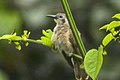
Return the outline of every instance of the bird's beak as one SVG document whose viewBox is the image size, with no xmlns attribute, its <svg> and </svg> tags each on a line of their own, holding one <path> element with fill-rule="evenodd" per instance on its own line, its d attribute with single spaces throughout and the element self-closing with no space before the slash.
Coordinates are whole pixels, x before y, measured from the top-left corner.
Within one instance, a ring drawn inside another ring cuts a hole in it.
<svg viewBox="0 0 120 80">
<path fill-rule="evenodd" d="M 48 15 L 46 16 L 52 18 L 56 19 L 58 17 L 55 15 Z"/>
</svg>

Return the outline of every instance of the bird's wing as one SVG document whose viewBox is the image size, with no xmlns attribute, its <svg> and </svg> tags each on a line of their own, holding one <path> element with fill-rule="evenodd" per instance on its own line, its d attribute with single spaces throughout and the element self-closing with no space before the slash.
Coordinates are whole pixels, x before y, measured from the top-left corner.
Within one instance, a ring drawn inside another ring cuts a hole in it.
<svg viewBox="0 0 120 80">
<path fill-rule="evenodd" d="M 69 29 L 70 34 L 68 35 L 70 35 L 69 39 L 72 45 L 74 50 L 73 53 L 80 55 L 80 49 L 79 51 L 78 46 L 73 35 L 72 31 L 70 30 Z M 80 37 L 80 33 L 78 31 L 79 35 Z"/>
<path fill-rule="evenodd" d="M 81 63 L 82 65 L 83 63 L 84 62 L 79 59 L 75 57 L 72 57 L 72 60 L 74 68 L 74 72 L 76 79 L 77 80 L 85 80 L 86 76 L 87 76 L 86 72 L 82 69 L 80 67 Z M 71 43 L 73 47 L 73 54 L 81 55 L 80 54 L 80 50 L 79 50 L 76 42 L 71 30 L 70 31 L 70 38 L 69 38 Z M 80 33 L 79 34 L 80 36 Z"/>
</svg>

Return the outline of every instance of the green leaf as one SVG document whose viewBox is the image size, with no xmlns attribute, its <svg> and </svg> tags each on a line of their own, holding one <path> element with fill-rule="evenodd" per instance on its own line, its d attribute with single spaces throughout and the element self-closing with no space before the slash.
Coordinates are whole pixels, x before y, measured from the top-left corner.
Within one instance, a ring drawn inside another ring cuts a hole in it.
<svg viewBox="0 0 120 80">
<path fill-rule="evenodd" d="M 4 39 L 5 40 L 21 40 L 21 37 L 20 36 L 16 36 L 16 33 L 13 34 L 11 35 L 12 34 L 8 35 L 2 35 L 4 36 L 0 37 L 0 40 Z"/>
<path fill-rule="evenodd" d="M 14 35 L 2 35 L 4 36 L 0 37 L 0 40 L 5 39 L 6 39 L 10 40 L 16 36 L 16 33 L 12 34 Z"/>
<path fill-rule="evenodd" d="M 104 50 L 103 55 L 107 55 L 107 52 L 105 51 Z"/>
<path fill-rule="evenodd" d="M 16 49 L 21 50 L 21 46 L 19 42 L 14 42 Z"/>
<path fill-rule="evenodd" d="M 53 33 L 52 30 L 48 29 L 49 30 L 44 31 L 46 30 L 42 30 L 42 32 L 44 36 L 41 37 L 41 41 L 40 39 L 39 42 L 48 47 L 51 47 L 52 45 L 51 38 Z"/>
<path fill-rule="evenodd" d="M 102 42 L 102 43 L 104 46 L 108 45 L 111 41 L 112 39 L 113 41 L 114 35 L 113 37 L 112 33 L 108 33 L 110 34 L 106 35 Z"/>
<path fill-rule="evenodd" d="M 16 48 L 17 49 L 20 51 L 21 50 L 21 46 L 19 45 L 17 45 Z"/>
<path fill-rule="evenodd" d="M 110 23 L 105 25 L 98 30 L 106 29 L 107 32 L 108 30 L 113 33 L 115 30 L 115 28 L 120 27 L 120 21 L 114 21 L 110 22 Z"/>
<path fill-rule="evenodd" d="M 107 24 L 103 26 L 98 30 L 106 29 L 108 29 L 106 28 L 110 25 L 108 24 Z"/>
<path fill-rule="evenodd" d="M 101 30 L 106 29 L 107 32 L 108 30 L 108 26 L 109 28 L 110 24 L 107 24 L 105 25 L 98 30 Z M 109 30 L 112 34 L 115 30 L 114 27 L 113 29 L 109 29 Z"/>
<path fill-rule="evenodd" d="M 23 41 L 27 41 L 28 37 L 29 39 L 30 34 L 31 33 L 27 31 L 29 30 L 25 30 L 23 31 L 24 35 L 23 33 L 22 38 Z"/>
<path fill-rule="evenodd" d="M 51 47 L 52 45 L 51 39 L 50 39 L 46 37 L 42 36 L 41 38 L 42 44 L 46 46 Z"/>
<path fill-rule="evenodd" d="M 46 30 L 47 33 L 49 33 L 49 37 L 50 39 L 53 33 L 51 29 Z"/>
<path fill-rule="evenodd" d="M 42 32 L 44 35 L 45 36 L 49 38 L 51 38 L 53 32 L 49 29 L 48 30 L 44 31 L 46 30 L 42 30 Z"/>
<path fill-rule="evenodd" d="M 111 18 L 115 18 L 120 19 L 120 13 L 116 14 Z"/>
<path fill-rule="evenodd" d="M 15 36 L 15 37 L 10 40 L 13 40 L 18 41 L 19 39 L 19 41 L 23 39 L 19 36 Z"/>
<path fill-rule="evenodd" d="M 15 45 L 20 45 L 20 43 L 18 42 L 14 42 Z"/>
<path fill-rule="evenodd" d="M 85 70 L 90 77 L 94 80 L 96 80 L 101 67 L 102 66 L 103 58 L 102 53 L 101 55 L 100 51 L 97 51 L 96 49 L 92 49 L 88 51 L 84 59 L 84 64 Z"/>
<path fill-rule="evenodd" d="M 98 46 L 98 50 L 99 54 L 103 54 L 104 50 L 103 51 L 103 46 L 101 44 L 99 48 Z"/>
<path fill-rule="evenodd" d="M 108 25 L 107 30 L 110 30 L 115 28 L 120 27 L 120 21 L 113 21 Z"/>
<path fill-rule="evenodd" d="M 29 44 L 29 42 L 26 42 L 25 44 L 26 48 Z"/>
</svg>

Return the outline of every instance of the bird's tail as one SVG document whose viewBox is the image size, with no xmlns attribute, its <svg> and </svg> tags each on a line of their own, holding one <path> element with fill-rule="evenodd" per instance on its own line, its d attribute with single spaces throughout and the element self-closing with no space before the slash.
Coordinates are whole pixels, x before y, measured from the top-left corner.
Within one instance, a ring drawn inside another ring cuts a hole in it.
<svg viewBox="0 0 120 80">
<path fill-rule="evenodd" d="M 80 60 L 76 58 L 73 57 L 73 62 L 72 60 L 74 68 L 74 72 L 76 80 L 92 80 L 90 79 L 89 79 L 84 69 L 82 68 L 80 68 L 81 63 L 82 64 Z"/>
<path fill-rule="evenodd" d="M 72 57 L 68 57 L 68 55 L 66 55 L 66 54 L 63 50 L 62 53 L 69 65 L 73 68 L 76 80 L 91 80 L 90 77 L 88 77 L 84 69 L 79 67 L 81 66 L 79 65 L 82 65 L 82 61 L 79 59 L 73 56 Z"/>
</svg>

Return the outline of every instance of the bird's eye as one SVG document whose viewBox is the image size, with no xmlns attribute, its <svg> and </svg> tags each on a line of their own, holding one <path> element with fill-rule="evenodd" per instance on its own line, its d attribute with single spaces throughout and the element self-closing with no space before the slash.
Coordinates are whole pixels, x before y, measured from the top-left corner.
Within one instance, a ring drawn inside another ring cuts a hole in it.
<svg viewBox="0 0 120 80">
<path fill-rule="evenodd" d="M 63 18 L 63 16 L 59 16 L 59 18 Z"/>
</svg>

